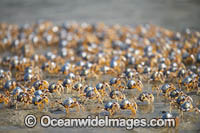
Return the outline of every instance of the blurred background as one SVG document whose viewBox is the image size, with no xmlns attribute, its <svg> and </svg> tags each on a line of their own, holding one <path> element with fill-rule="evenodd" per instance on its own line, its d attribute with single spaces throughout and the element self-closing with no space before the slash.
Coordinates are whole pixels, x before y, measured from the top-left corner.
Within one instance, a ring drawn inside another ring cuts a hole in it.
<svg viewBox="0 0 200 133">
<path fill-rule="evenodd" d="M 102 21 L 108 24 L 115 24 L 117 23 L 125 25 L 133 25 L 149 23 L 153 24 L 174 30 L 181 31 L 188 27 L 196 30 L 200 30 L 200 0 L 0 0 L 0 22 L 6 22 L 14 24 L 14 23 L 18 24 L 33 23 L 39 20 L 48 20 L 52 21 L 56 23 L 61 23 L 69 21 L 85 22 L 92 23 Z"/>
</svg>

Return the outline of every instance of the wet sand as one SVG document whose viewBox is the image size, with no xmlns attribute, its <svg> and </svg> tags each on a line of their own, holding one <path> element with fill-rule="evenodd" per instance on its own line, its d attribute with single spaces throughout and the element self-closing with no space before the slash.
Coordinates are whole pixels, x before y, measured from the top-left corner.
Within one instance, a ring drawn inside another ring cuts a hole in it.
<svg viewBox="0 0 200 133">
<path fill-rule="evenodd" d="M 53 132 L 91 132 L 144 132 L 151 132 L 149 133 L 157 132 L 161 133 L 166 132 L 200 132 L 200 115 L 193 112 L 188 112 L 184 113 L 183 119 L 180 119 L 180 125 L 175 128 L 135 128 L 132 130 L 127 130 L 123 128 L 45 128 L 41 127 L 39 121 L 38 122 L 37 126 L 33 128 L 29 128 L 25 127 L 24 123 L 24 119 L 27 114 L 32 114 L 37 116 L 38 120 L 43 115 L 48 115 L 54 118 L 86 118 L 88 115 L 104 117 L 105 115 L 109 115 L 107 111 L 102 111 L 96 110 L 99 106 L 103 108 L 103 105 L 96 102 L 98 101 L 94 101 L 88 100 L 84 105 L 86 111 L 84 112 L 77 113 L 75 108 L 70 110 L 70 115 L 66 117 L 65 113 L 64 108 L 58 105 L 53 108 L 47 108 L 41 112 L 38 110 L 36 106 L 32 105 L 28 106 L 28 108 L 20 107 L 16 111 L 15 106 L 9 109 L 0 105 L 0 131 L 3 132 L 9 132 L 7 133 L 14 132 L 38 132 L 42 133 Z M 135 118 L 146 118 L 149 120 L 152 118 L 157 118 L 161 117 L 161 111 L 169 111 L 169 102 L 161 95 L 157 97 L 155 92 L 153 92 L 155 97 L 155 101 L 153 105 L 148 105 L 137 101 L 138 105 L 138 110 Z M 130 111 L 120 111 L 112 117 L 115 118 L 129 118 L 131 113 Z M 138 97 L 139 93 L 137 90 L 125 90 L 125 94 L 126 94 L 128 98 L 132 98 L 134 96 Z M 195 104 L 200 101 L 200 97 L 195 93 L 189 94 L 193 99 Z M 144 90 L 151 92 L 151 85 L 144 84 Z M 174 107 L 171 113 L 177 116 L 179 111 Z M 67 96 L 71 96 L 71 94 L 65 94 L 61 98 L 63 101 Z M 53 101 L 60 97 L 53 97 L 55 98 L 50 100 Z M 53 81 L 49 79 L 50 83 Z M 110 99 L 106 99 L 105 102 L 109 100 Z M 95 81 L 94 83 L 90 85 L 94 85 Z"/>
</svg>

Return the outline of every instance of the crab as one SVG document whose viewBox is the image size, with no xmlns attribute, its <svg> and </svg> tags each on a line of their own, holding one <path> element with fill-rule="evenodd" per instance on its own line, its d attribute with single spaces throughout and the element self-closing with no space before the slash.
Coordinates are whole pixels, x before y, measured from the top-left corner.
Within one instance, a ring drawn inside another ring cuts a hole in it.
<svg viewBox="0 0 200 133">
<path fill-rule="evenodd" d="M 106 92 L 106 88 L 107 84 L 104 82 L 102 83 L 98 83 L 96 86 L 97 91 L 98 90 L 102 97 L 104 97 L 106 95 L 107 97 L 108 94 Z"/>
<path fill-rule="evenodd" d="M 63 74 L 68 74 L 71 67 L 72 67 L 70 63 L 67 63 L 63 65 L 60 70 Z"/>
<path fill-rule="evenodd" d="M 71 79 L 68 78 L 64 80 L 62 84 L 64 88 L 65 86 L 66 89 L 67 94 L 68 93 L 71 92 L 71 88 L 73 83 Z"/>
<path fill-rule="evenodd" d="M 37 90 L 34 92 L 34 96 L 40 96 L 44 95 L 44 92 L 41 90 Z"/>
<path fill-rule="evenodd" d="M 24 67 L 23 71 L 17 71 L 15 75 L 16 80 L 19 81 L 33 82 L 42 78 L 42 72 L 40 68 L 36 66 L 37 67 L 30 66 L 25 68 Z"/>
<path fill-rule="evenodd" d="M 110 93 L 110 98 L 117 100 L 117 101 L 125 99 L 127 97 L 120 91 L 116 90 L 112 90 Z"/>
<path fill-rule="evenodd" d="M 42 65 L 42 69 L 50 73 L 51 74 L 55 74 L 59 72 L 60 71 L 60 67 L 54 62 L 48 61 L 50 62 L 46 62 Z"/>
<path fill-rule="evenodd" d="M 62 92 L 63 94 L 64 92 L 64 88 L 61 81 L 57 81 L 57 83 L 51 83 L 48 88 L 49 92 L 52 93 L 57 93 L 60 97 Z"/>
<path fill-rule="evenodd" d="M 135 72 L 131 71 L 126 71 L 128 72 L 125 72 L 126 79 L 128 80 L 132 79 L 135 75 Z"/>
<path fill-rule="evenodd" d="M 179 108 L 181 112 L 181 116 L 183 117 L 183 112 L 193 112 L 200 113 L 200 109 L 197 108 L 199 107 L 195 107 L 191 104 L 193 103 L 189 101 L 186 101 L 180 105 Z"/>
<path fill-rule="evenodd" d="M 175 119 L 175 126 L 177 127 L 179 124 L 180 119 L 179 116 L 174 116 L 171 112 L 163 111 L 162 110 L 162 114 L 161 119 Z M 167 123 L 166 122 L 166 124 L 167 124 Z"/>
<path fill-rule="evenodd" d="M 47 96 L 45 95 L 36 95 L 32 98 L 32 102 L 35 106 L 36 104 L 38 108 L 41 112 L 44 108 L 44 105 L 49 103 L 49 100 Z"/>
<path fill-rule="evenodd" d="M 170 102 L 170 113 L 172 109 L 172 105 L 174 105 L 179 108 L 180 108 L 180 107 L 183 103 L 188 102 L 192 103 L 193 101 L 193 99 L 189 96 L 181 92 L 179 93 L 179 97 L 178 95 L 175 99 L 171 99 Z"/>
<path fill-rule="evenodd" d="M 29 94 L 25 92 L 20 92 L 17 96 L 15 106 L 17 110 L 18 108 L 18 104 L 19 102 L 23 102 L 24 103 L 24 107 L 28 107 L 26 106 L 32 103 L 32 96 Z"/>
<path fill-rule="evenodd" d="M 182 91 L 179 89 L 174 89 L 176 90 L 172 90 L 169 95 L 169 97 L 171 100 L 176 99 L 180 96 L 184 94 L 183 91 Z"/>
<path fill-rule="evenodd" d="M 79 82 L 75 84 L 72 88 L 72 90 L 79 92 L 78 93 L 78 95 L 80 95 L 84 87 L 85 86 L 81 83 Z"/>
<path fill-rule="evenodd" d="M 110 101 L 106 103 L 104 107 L 104 110 L 108 111 L 110 116 L 111 116 L 116 113 L 116 112 L 120 110 L 120 104 L 119 106 L 118 102 L 110 102 Z"/>
<path fill-rule="evenodd" d="M 147 101 L 148 104 L 150 104 L 154 102 L 154 97 L 152 93 L 147 92 L 143 92 L 139 95 L 138 100 L 140 100 L 142 102 Z"/>
<path fill-rule="evenodd" d="M 87 98 L 83 101 L 86 102 L 87 102 L 88 99 L 93 100 L 99 99 L 98 100 L 98 102 L 102 104 L 103 104 L 102 96 L 101 95 L 99 91 L 95 88 L 94 89 L 88 90 L 86 94 L 85 93 L 85 98 Z"/>
<path fill-rule="evenodd" d="M 4 83 L 4 88 L 5 90 L 12 91 L 15 87 L 16 89 L 16 85 L 17 85 L 16 81 L 12 80 L 7 80 L 5 84 Z"/>
<path fill-rule="evenodd" d="M 79 103 L 75 98 L 68 97 L 67 99 L 66 99 L 62 102 L 61 102 L 57 100 L 56 103 L 60 104 L 61 105 L 65 108 L 66 112 L 66 115 L 69 115 L 70 111 L 69 109 L 72 108 L 77 107 L 77 112 L 80 112 L 80 109 L 81 107 L 84 112 L 84 107 L 80 104 Z"/>
<path fill-rule="evenodd" d="M 75 75 L 74 73 L 70 72 L 66 77 L 65 79 L 69 79 L 73 82 L 71 83 L 78 82 L 84 82 L 81 80 L 83 80 L 80 75 Z"/>
<path fill-rule="evenodd" d="M 112 78 L 110 81 L 110 85 L 114 87 L 118 87 L 116 86 L 121 84 L 121 82 L 120 78 Z"/>
<path fill-rule="evenodd" d="M 191 102 L 192 104 L 193 100 L 190 96 L 189 96 L 185 94 L 182 95 L 180 95 L 176 100 L 176 102 L 180 107 L 182 103 L 183 104 L 185 102 Z"/>
<path fill-rule="evenodd" d="M 173 116 L 170 112 L 162 111 L 162 117 L 160 118 L 165 119 L 173 118 Z"/>
<path fill-rule="evenodd" d="M 18 65 L 17 63 L 16 68 L 17 70 L 22 72 L 23 71 L 28 67 L 30 66 L 34 66 L 34 62 L 29 58 L 26 58 L 24 57 L 20 59 Z"/>
<path fill-rule="evenodd" d="M 97 67 L 95 68 L 94 72 L 98 72 L 98 69 L 100 69 L 100 73 L 105 74 L 116 74 L 116 71 L 112 68 L 108 66 L 102 66 L 101 68 Z"/>
<path fill-rule="evenodd" d="M 39 64 L 46 61 L 46 59 L 44 55 L 40 54 L 34 54 L 34 56 L 33 54 L 31 58 L 35 63 Z"/>
<path fill-rule="evenodd" d="M 9 71 L 6 72 L 2 69 L 0 69 L 0 88 L 2 88 L 4 83 L 8 80 L 11 80 L 12 76 L 12 73 Z"/>
<path fill-rule="evenodd" d="M 134 116 L 136 115 L 137 107 L 138 109 L 137 104 L 135 101 L 132 101 L 132 102 L 127 99 L 123 99 L 125 100 L 122 100 L 120 104 L 120 108 L 123 110 L 131 110 L 133 116 Z"/>
<path fill-rule="evenodd" d="M 9 67 L 11 63 L 12 59 L 11 56 L 4 56 L 2 59 L 1 64 L 4 66 Z"/>
<path fill-rule="evenodd" d="M 25 57 L 31 57 L 35 51 L 34 52 L 34 47 L 32 45 L 28 44 L 26 45 L 25 45 L 20 49 Z"/>
<path fill-rule="evenodd" d="M 19 94 L 25 91 L 20 87 L 18 86 L 12 91 L 11 95 L 12 95 L 15 100 Z"/>
<path fill-rule="evenodd" d="M 86 86 L 88 87 L 85 87 L 83 94 L 84 93 L 83 95 L 86 95 L 88 91 L 93 90 L 94 90 L 94 88 L 90 86 Z"/>
<path fill-rule="evenodd" d="M 163 83 L 164 83 L 165 80 L 164 75 L 162 71 L 157 71 L 153 72 L 151 76 L 150 81 L 157 81 Z"/>
<path fill-rule="evenodd" d="M 128 81 L 127 85 L 128 89 L 132 89 L 136 88 L 137 90 L 142 91 L 143 85 L 141 81 L 139 79 L 138 81 L 132 80 L 128 80 Z"/>
<path fill-rule="evenodd" d="M 70 79 L 74 81 L 76 80 L 76 75 L 75 74 L 71 72 L 72 73 L 69 73 L 66 77 L 66 79 Z"/>
<path fill-rule="evenodd" d="M 179 70 L 177 74 L 178 79 L 177 83 L 178 83 L 179 88 L 181 88 L 183 78 L 186 76 L 186 70 L 182 68 L 182 69 Z"/>
<path fill-rule="evenodd" d="M 85 64 L 85 62 L 81 60 L 77 62 L 74 67 L 74 71 L 78 71 L 82 70 Z"/>
<path fill-rule="evenodd" d="M 170 84 L 167 83 L 165 84 L 160 87 L 159 87 L 156 85 L 155 84 L 152 88 L 152 91 L 156 90 L 157 92 L 157 97 L 161 91 L 162 92 L 164 96 L 169 97 L 171 91 L 176 90 L 176 89 L 174 85 L 170 83 Z"/>
<path fill-rule="evenodd" d="M 34 82 L 33 85 L 34 89 L 37 90 L 44 90 L 48 89 L 49 85 L 48 81 L 44 80 L 38 80 Z"/>
<path fill-rule="evenodd" d="M 182 56 L 183 59 L 181 60 L 185 63 L 183 64 L 194 64 L 196 61 L 195 56 L 192 54 L 190 54 L 186 52 L 186 54 L 185 52 Z"/>
<path fill-rule="evenodd" d="M 191 76 L 188 76 L 184 79 L 183 80 L 181 83 L 186 89 L 188 91 L 189 91 L 194 88 L 199 86 L 198 85 L 197 83 L 198 81 L 198 76 L 194 75 L 194 78 L 193 75 L 189 75 Z"/>
<path fill-rule="evenodd" d="M 0 92 L 0 103 L 4 103 L 4 105 L 8 105 L 10 103 L 10 99 L 9 96 L 4 95 L 6 94 L 1 94 Z"/>
<path fill-rule="evenodd" d="M 84 78 L 84 77 L 87 78 L 85 77 L 90 78 L 94 78 L 94 76 L 97 80 L 98 79 L 98 75 L 90 69 L 82 69 L 81 73 L 80 71 L 80 76 Z"/>
<path fill-rule="evenodd" d="M 125 63 L 123 61 L 122 57 L 118 57 L 120 58 L 112 58 L 110 62 L 110 67 L 114 69 L 115 71 L 120 72 L 123 70 L 121 69 L 125 67 Z"/>
<path fill-rule="evenodd" d="M 40 75 L 39 74 L 25 73 L 24 76 L 24 81 L 28 83 L 32 83 L 36 81 L 41 79 Z"/>
</svg>

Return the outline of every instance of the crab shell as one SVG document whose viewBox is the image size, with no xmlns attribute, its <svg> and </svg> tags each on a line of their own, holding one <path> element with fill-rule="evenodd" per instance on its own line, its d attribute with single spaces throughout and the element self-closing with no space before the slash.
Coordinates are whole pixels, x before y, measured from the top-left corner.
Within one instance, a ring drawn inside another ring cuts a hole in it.
<svg viewBox="0 0 200 133">
<path fill-rule="evenodd" d="M 144 68 L 144 69 L 143 73 L 146 74 L 151 72 L 151 68 L 147 66 Z"/>
<path fill-rule="evenodd" d="M 157 76 L 159 73 L 158 72 L 154 72 L 153 74 L 152 72 L 151 79 L 155 80 Z"/>
<path fill-rule="evenodd" d="M 0 79 L 3 79 L 5 77 L 5 73 L 3 69 L 0 69 Z"/>
<path fill-rule="evenodd" d="M 67 72 L 70 68 L 69 65 L 64 65 L 63 67 L 62 65 L 61 72 L 63 73 Z"/>
<path fill-rule="evenodd" d="M 26 73 L 32 73 L 33 71 L 33 67 L 26 67 L 24 71 Z"/>
<path fill-rule="evenodd" d="M 64 101 L 62 104 L 64 106 L 70 107 L 75 101 L 71 98 L 70 97 L 65 100 Z"/>
<path fill-rule="evenodd" d="M 173 115 L 171 113 L 167 112 L 165 112 L 164 114 L 163 112 L 162 119 L 168 119 L 173 117 Z"/>
<path fill-rule="evenodd" d="M 41 80 L 38 80 L 33 83 L 33 88 L 34 86 L 35 90 L 38 90 L 41 84 Z"/>
<path fill-rule="evenodd" d="M 94 88 L 90 86 L 88 86 L 84 89 L 84 93 L 86 93 L 91 90 L 94 90 Z"/>
<path fill-rule="evenodd" d="M 112 108 L 113 102 L 107 102 L 104 107 L 106 111 L 107 110 L 108 110 Z"/>
<path fill-rule="evenodd" d="M 133 80 L 129 80 L 127 84 L 128 89 L 134 89 L 132 87 L 136 85 L 136 82 Z"/>
<path fill-rule="evenodd" d="M 134 76 L 134 72 L 130 71 L 126 72 L 126 77 L 131 78 L 135 77 Z"/>
<path fill-rule="evenodd" d="M 49 85 L 48 81 L 44 80 L 41 80 L 41 84 L 45 90 L 46 89 L 47 89 Z"/>
<path fill-rule="evenodd" d="M 16 82 L 12 80 L 8 80 L 5 84 L 4 87 L 5 89 L 9 90 L 13 89 L 12 88 L 16 83 Z"/>
<path fill-rule="evenodd" d="M 188 101 L 184 102 L 185 103 L 181 104 L 181 110 L 185 112 L 190 111 L 193 107 L 191 102 L 186 102 Z"/>
<path fill-rule="evenodd" d="M 118 96 L 118 97 L 122 95 L 123 94 L 119 91 L 113 90 L 110 92 L 110 96 L 112 99 L 114 95 Z"/>
<path fill-rule="evenodd" d="M 80 61 L 76 63 L 76 66 L 81 66 L 82 67 L 86 64 L 84 63 L 86 62 Z"/>
<path fill-rule="evenodd" d="M 76 77 L 74 73 L 69 73 L 66 77 L 67 80 L 68 78 L 71 79 L 75 79 L 75 77 Z"/>
<path fill-rule="evenodd" d="M 70 85 L 72 83 L 71 79 L 65 79 L 63 82 L 63 86 L 66 87 L 68 86 L 66 85 Z"/>
<path fill-rule="evenodd" d="M 32 102 L 35 106 L 36 104 L 36 103 L 41 101 L 42 100 L 41 96 L 37 95 L 34 95 L 36 96 L 32 98 Z"/>
<path fill-rule="evenodd" d="M 24 96 L 25 98 L 26 95 L 28 95 L 22 92 L 21 93 L 20 92 L 18 96 L 17 94 L 17 101 L 22 102 Z"/>
<path fill-rule="evenodd" d="M 170 96 L 171 98 L 175 98 L 178 97 L 181 91 L 182 90 L 175 89 L 177 90 L 174 90 L 170 92 Z"/>
<path fill-rule="evenodd" d="M 102 90 L 104 87 L 103 83 L 98 83 L 96 86 L 97 90 Z"/>
<path fill-rule="evenodd" d="M 91 99 L 97 96 L 97 95 L 94 90 L 95 89 L 91 90 L 90 90 L 86 93 L 86 97 L 90 99 Z"/>
<path fill-rule="evenodd" d="M 170 86 L 169 84 L 165 84 L 160 88 L 164 94 L 165 92 L 166 94 L 167 90 L 171 87 Z"/>
<path fill-rule="evenodd" d="M 126 99 L 122 100 L 122 102 L 120 104 L 120 108 L 122 109 L 126 109 L 127 104 L 128 105 L 132 105 L 130 101 Z"/>
<path fill-rule="evenodd" d="M 143 92 L 139 95 L 138 100 L 139 100 L 143 102 L 145 97 L 147 97 L 151 94 L 147 92 Z"/>
<path fill-rule="evenodd" d="M 185 69 L 181 69 L 180 71 L 179 69 L 178 76 L 179 77 L 184 77 L 184 76 L 186 73 Z"/>
<path fill-rule="evenodd" d="M 44 94 L 43 93 L 42 90 L 39 90 L 35 91 L 34 95 L 36 96 L 40 96 Z"/>
<path fill-rule="evenodd" d="M 112 102 L 110 101 L 106 103 L 104 107 L 106 111 L 107 109 L 107 111 L 113 108 L 114 106 L 119 109 L 120 107 L 120 105 L 116 102 Z"/>
<path fill-rule="evenodd" d="M 84 67 L 87 69 L 89 69 L 94 65 L 92 63 L 88 62 L 87 61 Z"/>
<path fill-rule="evenodd" d="M 56 88 L 57 88 L 57 84 L 55 83 L 51 83 L 48 88 L 49 92 L 51 93 L 55 92 Z"/>
<path fill-rule="evenodd" d="M 83 87 L 82 83 L 78 83 L 76 84 L 75 84 L 73 88 L 76 90 L 77 90 Z"/>
<path fill-rule="evenodd" d="M 183 103 L 181 102 L 184 102 L 188 96 L 184 95 L 179 96 L 176 100 L 176 101 L 179 105 Z M 190 96 L 189 99 L 191 102 L 193 101 Z"/>
<path fill-rule="evenodd" d="M 12 91 L 12 95 L 17 95 L 21 93 L 22 92 L 24 91 L 19 87 L 17 87 Z"/>
<path fill-rule="evenodd" d="M 192 78 L 189 76 L 185 78 L 182 82 L 183 86 L 185 84 L 188 84 L 192 82 Z"/>
<path fill-rule="evenodd" d="M 33 74 L 29 73 L 25 73 L 24 77 L 24 81 L 29 81 L 35 76 Z"/>
<path fill-rule="evenodd" d="M 107 72 L 110 70 L 110 67 L 106 66 L 102 66 L 104 67 L 101 67 L 100 71 L 101 69 L 101 73 L 102 72 L 106 73 Z"/>
<path fill-rule="evenodd" d="M 80 75 L 82 76 L 86 76 L 90 73 L 89 69 L 84 69 L 82 70 Z"/>
<path fill-rule="evenodd" d="M 110 67 L 113 68 L 117 67 L 118 65 L 117 61 L 113 60 L 111 60 L 110 63 Z"/>
<path fill-rule="evenodd" d="M 116 84 L 118 79 L 116 78 L 112 78 L 110 81 L 110 85 Z"/>
</svg>

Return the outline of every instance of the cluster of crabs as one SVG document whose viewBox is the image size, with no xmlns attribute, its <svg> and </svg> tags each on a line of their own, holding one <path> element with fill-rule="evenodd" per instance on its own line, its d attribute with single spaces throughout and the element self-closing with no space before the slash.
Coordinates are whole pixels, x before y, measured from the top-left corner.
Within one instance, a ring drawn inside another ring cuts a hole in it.
<svg viewBox="0 0 200 133">
<path fill-rule="evenodd" d="M 64 107 L 68 116 L 72 108 L 77 108 L 77 111 L 85 111 L 84 105 L 89 102 L 94 104 L 96 103 L 100 104 L 99 108 L 108 111 L 109 115 L 113 116 L 121 110 L 129 110 L 134 117 L 138 111 L 138 102 L 143 102 L 148 106 L 154 104 L 154 97 L 158 97 L 166 100 L 169 104 L 170 110 L 163 112 L 162 118 L 172 118 L 171 109 L 179 109 L 181 115 L 185 112 L 200 112 L 198 106 L 188 94 L 195 91 L 195 95 L 199 95 L 200 91 L 200 32 L 194 31 L 187 29 L 183 32 L 175 32 L 149 24 L 139 25 L 135 27 L 115 25 L 106 25 L 102 23 L 91 24 L 85 23 L 79 24 L 75 22 L 67 23 L 60 25 L 55 25 L 48 21 L 40 21 L 33 24 L 18 25 L 3 23 L 0 24 L 0 102 L 6 107 L 9 108 L 15 107 L 17 109 L 20 107 L 27 108 L 35 104 L 41 112 L 46 107 L 50 109 L 55 108 L 60 105 Z M 133 90 L 135 89 L 140 95 L 133 94 L 132 97 L 127 97 L 127 90 Z M 64 101 L 59 98 L 66 94 L 69 96 Z M 109 80 L 102 78 L 107 75 L 112 76 Z M 145 82 L 152 90 L 145 88 L 144 85 Z M 88 82 L 99 81 L 92 84 Z"/>
</svg>

